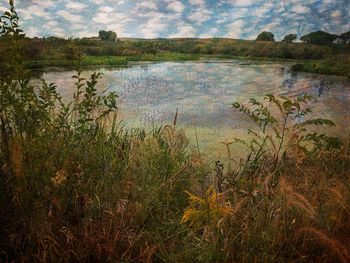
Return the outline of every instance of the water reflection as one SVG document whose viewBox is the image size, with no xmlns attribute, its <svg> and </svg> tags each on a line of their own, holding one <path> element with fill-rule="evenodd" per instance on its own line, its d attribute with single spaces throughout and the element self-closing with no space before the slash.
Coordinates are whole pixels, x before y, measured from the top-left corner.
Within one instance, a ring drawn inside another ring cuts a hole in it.
<svg viewBox="0 0 350 263">
<path fill-rule="evenodd" d="M 129 68 L 115 69 L 102 69 L 104 76 L 100 84 L 101 90 L 107 88 L 117 92 L 120 96 L 120 107 L 127 124 L 131 126 L 171 123 L 177 108 L 179 109 L 178 123 L 184 127 L 189 129 L 196 125 L 201 132 L 210 136 L 204 137 L 210 142 L 212 136 L 222 136 L 220 140 L 239 130 L 244 130 L 252 125 L 250 121 L 241 114 L 231 109 L 231 103 L 235 101 L 246 102 L 250 97 L 261 98 L 264 94 L 271 93 L 278 95 L 296 96 L 310 92 L 315 98 L 313 102 L 315 115 L 332 119 L 336 122 L 340 130 L 345 130 L 350 123 L 350 85 L 349 80 L 339 77 L 290 72 L 290 65 L 286 63 L 259 63 L 247 65 L 241 65 L 236 60 L 229 63 L 165 63 L 138 65 Z M 44 73 L 42 77 L 48 81 L 57 83 L 65 97 L 69 97 L 73 93 L 72 86 L 73 80 L 69 78 L 75 72 L 67 71 L 65 72 L 52 72 Z M 86 77 L 92 72 L 84 72 Z"/>
</svg>

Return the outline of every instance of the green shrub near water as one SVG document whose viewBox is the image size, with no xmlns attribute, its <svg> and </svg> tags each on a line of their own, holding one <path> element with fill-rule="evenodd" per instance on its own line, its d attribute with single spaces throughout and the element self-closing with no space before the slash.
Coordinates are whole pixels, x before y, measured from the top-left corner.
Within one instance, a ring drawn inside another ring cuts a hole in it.
<svg viewBox="0 0 350 263">
<path fill-rule="evenodd" d="M 257 125 L 258 130 L 250 130 L 251 140 L 236 139 L 233 143 L 239 143 L 248 149 L 248 155 L 242 160 L 232 154 L 232 144 L 227 144 L 229 162 L 223 166 L 219 161 L 213 166 L 199 153 L 188 149 L 186 136 L 176 126 L 176 114 L 173 124 L 151 131 L 125 129 L 116 121 L 117 97 L 115 93 L 97 94 L 96 85 L 101 75 L 95 72 L 89 79 L 82 79 L 79 60 L 77 66 L 75 94 L 70 103 L 63 103 L 54 84 L 43 83 L 35 88 L 29 84 L 31 73 L 25 69 L 21 41 L 23 34 L 17 27 L 17 15 L 11 4 L 11 12 L 0 18 L 5 22 L 0 31 L 11 39 L 6 65 L 0 77 L 0 227 L 0 257 L 3 262 L 275 262 L 349 262 L 350 210 L 350 148 L 348 140 L 328 136 L 319 131 L 312 133 L 312 127 L 333 126 L 333 122 L 322 119 L 306 119 L 311 110 L 308 106 L 309 96 L 292 99 L 268 95 L 264 101 L 251 100 L 249 107 L 236 102 L 233 106 L 251 118 Z"/>
<path fill-rule="evenodd" d="M 162 52 L 164 53 L 152 54 L 147 54 L 131 56 L 84 56 L 81 61 L 81 67 L 107 66 L 117 66 L 115 67 L 123 66 L 127 66 L 133 62 L 146 62 L 169 61 L 191 61 L 198 60 L 200 57 L 196 55 L 175 53 L 169 52 Z M 47 67 L 75 67 L 75 60 L 63 59 L 52 59 L 48 60 L 39 60 L 25 61 L 26 68 L 35 69 L 41 69 Z"/>
<path fill-rule="evenodd" d="M 295 64 L 292 68 L 293 70 L 320 74 L 333 75 L 340 75 L 350 77 L 350 60 L 346 61 L 346 59 L 338 61 L 334 60 L 306 62 L 300 63 Z"/>
</svg>

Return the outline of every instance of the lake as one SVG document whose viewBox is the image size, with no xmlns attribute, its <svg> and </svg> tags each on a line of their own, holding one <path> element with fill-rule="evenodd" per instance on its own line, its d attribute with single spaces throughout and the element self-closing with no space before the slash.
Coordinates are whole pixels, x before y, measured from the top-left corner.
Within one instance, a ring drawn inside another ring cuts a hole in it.
<svg viewBox="0 0 350 263">
<path fill-rule="evenodd" d="M 344 135 L 350 123 L 350 81 L 342 77 L 290 72 L 291 63 L 271 62 L 216 61 L 218 62 L 185 62 L 181 63 L 173 62 L 137 64 L 127 68 L 111 69 L 102 68 L 98 70 L 104 73 L 99 85 L 99 90 L 105 90 L 116 91 L 119 95 L 120 117 L 127 127 L 149 127 L 172 123 L 177 109 L 179 113 L 177 125 L 185 129 L 187 135 L 192 141 L 197 132 L 201 148 L 213 149 L 222 141 L 229 142 L 235 137 L 244 135 L 247 128 L 253 127 L 252 122 L 242 114 L 231 108 L 233 101 L 246 102 L 251 98 L 261 98 L 266 94 L 296 96 L 307 93 L 313 95 L 314 99 L 312 103 L 314 116 L 332 119 L 337 125 L 336 130 Z M 73 93 L 73 81 L 71 77 L 75 71 L 47 71 L 40 76 L 47 81 L 56 83 L 64 96 L 69 99 Z M 84 72 L 84 76 L 89 76 L 93 71 L 89 70 Z"/>
</svg>

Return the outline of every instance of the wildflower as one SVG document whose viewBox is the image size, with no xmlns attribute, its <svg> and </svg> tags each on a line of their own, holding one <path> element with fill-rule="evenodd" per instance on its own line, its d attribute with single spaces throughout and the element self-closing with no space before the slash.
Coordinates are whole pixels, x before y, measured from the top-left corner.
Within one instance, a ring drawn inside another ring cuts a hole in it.
<svg viewBox="0 0 350 263">
<path fill-rule="evenodd" d="M 230 203 L 226 201 L 223 193 L 217 193 L 212 186 L 207 191 L 204 198 L 200 197 L 188 192 L 190 204 L 188 208 L 184 211 L 182 219 L 180 223 L 184 223 L 189 222 L 190 226 L 194 226 L 201 227 L 207 224 L 206 220 L 212 224 L 216 225 L 221 220 L 232 214 L 234 210 L 231 207 Z"/>
<path fill-rule="evenodd" d="M 57 187 L 65 183 L 67 179 L 68 175 L 66 171 L 63 169 L 60 170 L 56 172 L 56 176 L 51 178 L 51 180 L 54 184 Z"/>
</svg>

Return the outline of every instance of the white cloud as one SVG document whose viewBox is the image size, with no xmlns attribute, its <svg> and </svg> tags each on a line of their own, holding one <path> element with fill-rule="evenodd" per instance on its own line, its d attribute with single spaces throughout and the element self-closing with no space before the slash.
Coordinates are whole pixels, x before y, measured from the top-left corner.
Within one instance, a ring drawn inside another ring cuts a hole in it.
<svg viewBox="0 0 350 263">
<path fill-rule="evenodd" d="M 99 5 L 103 3 L 106 4 L 114 4 L 118 5 L 123 4 L 127 1 L 125 0 L 88 0 L 91 2 L 97 5 Z"/>
<path fill-rule="evenodd" d="M 232 5 L 240 7 L 244 7 L 249 6 L 255 3 L 257 1 L 251 0 L 231 0 L 229 1 Z"/>
<path fill-rule="evenodd" d="M 178 31 L 178 32 L 169 36 L 171 38 L 188 38 L 195 37 L 196 33 L 196 31 L 191 25 L 182 23 L 177 27 Z"/>
<path fill-rule="evenodd" d="M 36 37 L 40 35 L 38 29 L 33 27 L 31 27 L 26 30 L 26 35 L 29 37 Z"/>
<path fill-rule="evenodd" d="M 256 8 L 255 8 L 253 12 L 255 16 L 260 17 L 261 17 L 270 10 L 272 10 L 274 8 L 274 4 L 270 3 L 266 3 L 262 5 Z"/>
<path fill-rule="evenodd" d="M 61 37 L 65 36 L 65 31 L 60 27 L 58 22 L 54 20 L 52 20 L 45 23 L 46 24 L 42 27 L 46 30 L 45 31 L 49 32 L 49 35 L 52 35 Z M 42 34 L 42 32 L 39 33 Z"/>
<path fill-rule="evenodd" d="M 179 13 L 183 13 L 182 12 L 184 9 L 185 8 L 183 4 L 179 1 L 173 1 L 168 4 L 168 9 L 172 10 Z"/>
<path fill-rule="evenodd" d="M 46 23 L 45 22 L 44 28 L 48 30 L 52 29 L 53 28 L 57 28 L 59 25 L 57 21 L 53 20 L 50 21 Z"/>
<path fill-rule="evenodd" d="M 101 6 L 97 11 L 97 15 L 91 19 L 96 23 L 99 24 L 103 24 L 107 25 L 115 22 L 116 15 L 113 14 L 114 10 L 114 9 L 108 6 Z"/>
<path fill-rule="evenodd" d="M 91 2 L 97 4 L 98 5 L 104 2 L 103 0 L 91 0 Z"/>
<path fill-rule="evenodd" d="M 196 6 L 203 6 L 205 3 L 205 1 L 203 0 L 189 0 L 189 4 Z"/>
<path fill-rule="evenodd" d="M 144 38 L 155 38 L 159 36 L 159 32 L 160 32 L 167 27 L 167 25 L 162 19 L 162 17 L 156 16 L 147 21 L 146 23 L 142 25 L 140 32 L 142 33 Z"/>
<path fill-rule="evenodd" d="M 296 13 L 301 14 L 309 13 L 310 12 L 310 8 L 306 6 L 301 4 L 296 4 L 298 5 L 294 5 L 291 10 Z"/>
<path fill-rule="evenodd" d="M 144 8 L 153 10 L 157 10 L 158 8 L 156 2 L 152 1 L 144 1 L 140 2 L 137 6 L 137 9 L 142 8 Z"/>
<path fill-rule="evenodd" d="M 84 24 L 76 23 L 74 23 L 71 27 L 71 29 L 76 30 L 84 30 L 84 26 L 85 28 Z"/>
<path fill-rule="evenodd" d="M 132 21 L 131 14 L 127 13 L 116 12 L 115 9 L 109 6 L 104 5 L 98 8 L 97 13 L 92 19 L 92 20 L 96 25 L 100 25 L 97 27 L 103 27 L 104 30 L 110 30 L 115 32 L 120 36 L 126 37 L 129 36 L 128 32 L 125 30 L 126 26 L 124 26 Z"/>
<path fill-rule="evenodd" d="M 65 31 L 61 28 L 56 28 L 52 30 L 51 33 L 51 34 L 55 36 L 62 37 L 67 36 Z"/>
<path fill-rule="evenodd" d="M 87 37 L 92 37 L 97 35 L 94 33 L 93 33 L 86 31 L 78 31 L 74 33 L 74 37 L 78 37 L 80 38 Z"/>
<path fill-rule="evenodd" d="M 30 3 L 33 4 L 37 5 L 38 6 L 42 9 L 47 9 L 47 8 L 55 6 L 55 2 L 50 0 L 43 1 L 41 0 L 30 0 Z"/>
<path fill-rule="evenodd" d="M 276 31 L 279 27 L 280 24 L 279 21 L 274 21 L 270 23 L 265 25 L 262 27 L 261 31 Z"/>
<path fill-rule="evenodd" d="M 8 10 L 8 8 L 4 6 L 0 6 L 0 12 L 3 13 Z"/>
<path fill-rule="evenodd" d="M 66 8 L 71 10 L 74 11 L 81 11 L 87 7 L 87 5 L 83 3 L 79 2 L 70 1 L 66 3 Z"/>
<path fill-rule="evenodd" d="M 64 10 L 60 10 L 56 12 L 57 15 L 63 18 L 68 21 L 73 23 L 82 22 L 82 17 L 80 15 L 72 14 Z"/>
<path fill-rule="evenodd" d="M 198 36 L 201 38 L 212 38 L 217 36 L 217 33 L 220 31 L 216 28 L 212 28 L 207 32 L 204 33 Z"/>
<path fill-rule="evenodd" d="M 34 4 L 27 7 L 25 9 L 21 8 L 17 9 L 19 16 L 20 17 L 26 20 L 28 20 L 32 19 L 36 16 L 48 19 L 50 19 L 50 15 L 46 12 L 44 7 L 39 5 Z"/>
<path fill-rule="evenodd" d="M 339 18 L 341 15 L 341 11 L 337 10 L 333 12 L 332 11 L 331 16 L 333 18 Z"/>
<path fill-rule="evenodd" d="M 207 9 L 203 7 L 199 7 L 195 9 L 194 12 L 193 12 L 187 16 L 188 19 L 193 22 L 200 24 L 205 21 L 209 20 L 211 17 L 212 12 Z"/>
<path fill-rule="evenodd" d="M 243 33 L 243 29 L 245 25 L 245 21 L 241 19 L 227 25 L 228 34 L 227 32 L 226 37 L 232 38 L 239 39 L 241 34 Z"/>
<path fill-rule="evenodd" d="M 16 0 L 17 10 L 24 30 L 33 34 L 37 31 L 45 35 L 53 33 L 75 36 L 97 31 L 101 29 L 112 30 L 123 36 L 142 37 L 152 38 L 161 36 L 165 37 L 169 35 L 179 37 L 192 37 L 200 34 L 201 37 L 222 36 L 227 32 L 226 36 L 235 38 L 242 37 L 247 38 L 254 37 L 264 29 L 273 32 L 277 39 L 294 30 L 300 35 L 321 29 L 336 33 L 347 31 L 349 27 L 350 7 L 346 4 L 347 0 L 218 0 L 214 1 L 204 0 Z M 6 4 L 7 0 L 0 0 L 0 11 L 7 10 Z M 63 22 L 61 18 L 67 20 Z"/>
<path fill-rule="evenodd" d="M 109 6 L 102 6 L 98 9 L 98 13 L 99 12 L 109 13 L 114 12 L 114 8 L 113 8 Z"/>
<path fill-rule="evenodd" d="M 119 37 L 129 37 L 131 36 L 130 32 L 126 30 L 124 24 L 116 22 L 114 23 L 108 24 L 105 28 L 106 30 L 110 30 L 116 32 Z"/>
</svg>

